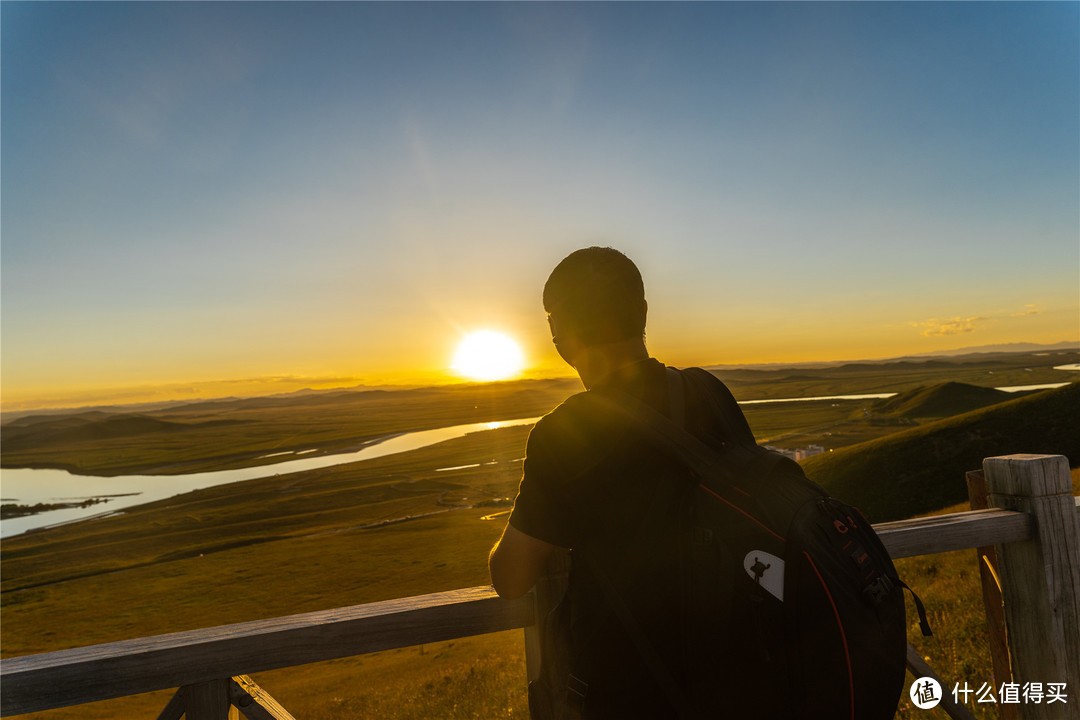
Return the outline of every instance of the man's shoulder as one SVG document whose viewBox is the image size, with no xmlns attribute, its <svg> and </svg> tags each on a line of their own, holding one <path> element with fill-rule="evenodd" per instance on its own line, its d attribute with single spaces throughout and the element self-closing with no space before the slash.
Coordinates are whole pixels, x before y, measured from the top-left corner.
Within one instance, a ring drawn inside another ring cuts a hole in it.
<svg viewBox="0 0 1080 720">
<path fill-rule="evenodd" d="M 526 454 L 544 458 L 562 468 L 565 472 L 594 466 L 611 453 L 625 436 L 629 419 L 619 413 L 613 412 L 609 405 L 598 400 L 594 390 L 580 392 L 570 397 L 538 421 L 530 433 Z"/>
<path fill-rule="evenodd" d="M 677 370 L 686 377 L 694 379 L 694 380 L 705 384 L 711 387 L 719 386 L 723 386 L 722 381 L 713 373 L 701 367 L 694 366 Z"/>
<path fill-rule="evenodd" d="M 531 431 L 530 438 L 549 438 L 554 439 L 565 435 L 578 436 L 596 423 L 603 415 L 601 407 L 596 403 L 591 391 L 585 390 L 572 395 L 538 420 Z"/>
</svg>

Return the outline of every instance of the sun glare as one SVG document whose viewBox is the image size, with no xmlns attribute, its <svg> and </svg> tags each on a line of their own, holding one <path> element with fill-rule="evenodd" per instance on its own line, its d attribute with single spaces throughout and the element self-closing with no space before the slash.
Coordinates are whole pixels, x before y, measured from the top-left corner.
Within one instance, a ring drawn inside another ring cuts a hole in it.
<svg viewBox="0 0 1080 720">
<path fill-rule="evenodd" d="M 523 353 L 517 343 L 505 334 L 488 330 L 472 332 L 464 338 L 458 346 L 450 369 L 458 374 L 473 380 L 488 381 L 508 379 L 518 374 L 524 365 Z"/>
</svg>

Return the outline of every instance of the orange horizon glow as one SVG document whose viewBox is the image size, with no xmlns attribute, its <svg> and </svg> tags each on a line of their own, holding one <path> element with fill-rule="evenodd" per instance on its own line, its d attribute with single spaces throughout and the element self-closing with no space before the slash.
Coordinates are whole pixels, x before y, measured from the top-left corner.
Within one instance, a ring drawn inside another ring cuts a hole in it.
<svg viewBox="0 0 1080 720">
<path fill-rule="evenodd" d="M 177 371 L 176 376 L 191 378 L 186 381 L 134 379 L 130 382 L 68 383 L 15 387 L 5 380 L 0 405 L 0 412 L 6 413 L 56 409 L 74 409 L 98 406 L 211 400 L 232 397 L 256 397 L 292 393 L 303 390 L 364 389 L 400 389 L 468 383 L 575 378 L 576 372 L 562 361 L 549 343 L 533 338 L 534 344 L 520 343 L 524 362 L 515 374 L 502 380 L 469 378 L 452 369 L 452 351 L 443 355 L 448 359 L 442 369 L 400 366 L 393 370 L 360 374 L 348 371 L 335 373 L 332 368 L 320 368 L 321 372 L 240 375 L 216 378 L 207 373 Z M 804 347 L 801 352 L 751 352 L 749 347 L 720 348 L 713 352 L 694 351 L 684 343 L 657 340 L 650 343 L 651 354 L 664 363 L 678 367 L 697 366 L 743 366 L 872 361 L 930 352 L 943 348 L 853 345 L 849 347 L 834 346 L 831 353 Z M 1032 341 L 1047 344 L 1070 342 L 1080 346 L 1080 340 L 1063 340 L 1059 337 Z"/>
</svg>

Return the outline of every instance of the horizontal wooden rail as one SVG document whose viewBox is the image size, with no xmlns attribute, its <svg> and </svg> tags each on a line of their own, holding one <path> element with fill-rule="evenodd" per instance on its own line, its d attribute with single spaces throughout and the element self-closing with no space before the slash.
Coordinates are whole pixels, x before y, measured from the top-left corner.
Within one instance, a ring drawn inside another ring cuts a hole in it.
<svg viewBox="0 0 1080 720">
<path fill-rule="evenodd" d="M 535 613 L 531 595 L 514 601 L 501 600 L 490 587 L 475 587 L 349 607 L 249 622 L 6 659 L 0 662 L 0 714 L 5 716 L 56 708 L 205 682 L 223 678 L 402 647 L 524 627 L 531 622 Z"/>
<path fill-rule="evenodd" d="M 893 559 L 1028 540 L 1035 537 L 1034 518 L 1027 513 L 992 508 L 983 510 L 970 511 L 876 524 L 873 526 Z"/>
<path fill-rule="evenodd" d="M 5 716 L 68 706 L 366 653 L 524 627 L 533 623 L 535 616 L 532 595 L 513 601 L 501 600 L 490 587 L 484 586 L 348 607 L 6 659 L 0 662 L 0 715 Z M 1034 536 L 1032 517 L 1024 513 L 991 509 L 878 524 L 874 526 L 894 558 L 1026 540 Z"/>
</svg>

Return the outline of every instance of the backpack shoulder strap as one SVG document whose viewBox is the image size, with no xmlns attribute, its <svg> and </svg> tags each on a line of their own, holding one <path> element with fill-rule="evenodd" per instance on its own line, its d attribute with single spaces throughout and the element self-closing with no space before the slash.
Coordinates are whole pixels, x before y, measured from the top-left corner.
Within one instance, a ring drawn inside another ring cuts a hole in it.
<svg viewBox="0 0 1080 720">
<path fill-rule="evenodd" d="M 643 430 L 646 436 L 654 440 L 691 470 L 696 475 L 704 477 L 718 473 L 729 475 L 717 452 L 672 420 L 646 403 L 632 396 L 619 392 L 609 396 L 597 395 L 596 399 L 611 411 L 628 417 Z M 668 375 L 669 401 L 674 415 L 677 408 L 685 414 L 685 397 L 681 373 L 671 368 L 666 368 Z"/>
<path fill-rule="evenodd" d="M 678 370 L 666 366 L 665 371 L 668 389 L 667 397 L 671 423 L 681 429 L 685 429 L 686 415 L 686 403 L 684 383 L 682 375 Z"/>
<path fill-rule="evenodd" d="M 728 444 L 755 445 L 756 441 L 743 413 L 731 392 L 721 380 L 711 373 L 701 368 L 688 368 L 682 372 L 698 389 L 712 408 L 714 417 L 721 427 L 724 437 Z"/>
</svg>

